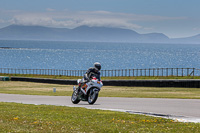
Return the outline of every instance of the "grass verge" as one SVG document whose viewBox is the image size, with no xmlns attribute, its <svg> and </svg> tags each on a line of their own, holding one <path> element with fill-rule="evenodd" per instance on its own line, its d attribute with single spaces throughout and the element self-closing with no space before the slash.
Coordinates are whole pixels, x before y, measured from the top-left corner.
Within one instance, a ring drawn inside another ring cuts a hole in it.
<svg viewBox="0 0 200 133">
<path fill-rule="evenodd" d="M 148 87 L 129 87 L 109 86 L 103 86 L 99 96 L 104 97 L 128 97 L 149 98 L 173 98 L 192 99 L 200 99 L 200 88 L 168 88 Z M 71 96 L 72 92 L 73 85 L 65 85 L 49 84 L 39 83 L 27 82 L 7 81 L 0 81 L 0 93 L 16 94 L 37 95 L 41 95 L 62 96 Z M 53 88 L 56 88 L 56 92 L 53 92 Z"/>
<path fill-rule="evenodd" d="M 128 77 L 124 76 L 122 77 L 103 77 L 100 79 L 105 80 L 121 80 L 119 79 L 126 80 L 137 80 L 141 79 L 148 80 L 165 79 L 200 79 L 200 76 L 142 76 Z M 13 77 L 11 76 L 18 77 L 23 77 L 38 78 L 43 78 L 58 79 L 75 79 L 82 78 L 82 76 L 70 76 L 54 75 L 44 75 L 28 74 L 4 74 L 0 73 L 1 76 L 6 76 Z"/>
<path fill-rule="evenodd" d="M 0 102 L 0 132 L 91 132 L 95 133 L 102 132 L 177 132 L 186 133 L 191 132 L 196 133 L 194 132 L 199 132 L 200 128 L 200 123 L 182 123 L 168 119 L 166 119 L 155 117 L 118 112 L 107 111 L 97 110 L 91 110 L 83 108 L 75 108 L 59 106 L 41 105 L 34 105 L 11 103 L 4 103 Z"/>
</svg>

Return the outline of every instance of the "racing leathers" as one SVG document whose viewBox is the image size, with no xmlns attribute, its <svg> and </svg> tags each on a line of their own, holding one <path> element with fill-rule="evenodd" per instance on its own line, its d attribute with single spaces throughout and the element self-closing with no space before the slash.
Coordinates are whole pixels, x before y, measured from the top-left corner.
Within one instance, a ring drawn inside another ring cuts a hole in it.
<svg viewBox="0 0 200 133">
<path fill-rule="evenodd" d="M 81 86 L 90 81 L 93 76 L 94 76 L 98 79 L 100 80 L 100 74 L 99 70 L 94 67 L 90 67 L 92 68 L 89 68 L 85 74 L 84 75 L 84 76 L 79 84 L 79 88 L 81 88 Z"/>
</svg>

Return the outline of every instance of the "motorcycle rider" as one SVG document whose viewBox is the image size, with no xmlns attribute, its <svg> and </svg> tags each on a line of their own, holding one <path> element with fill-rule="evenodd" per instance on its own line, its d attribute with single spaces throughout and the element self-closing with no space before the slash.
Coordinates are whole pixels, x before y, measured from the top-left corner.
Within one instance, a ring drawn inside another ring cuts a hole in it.
<svg viewBox="0 0 200 133">
<path fill-rule="evenodd" d="M 99 62 L 95 62 L 94 65 L 94 67 L 90 67 L 84 75 L 84 76 L 79 84 L 78 89 L 79 91 L 81 88 L 81 86 L 88 82 L 89 82 L 93 75 L 96 75 L 99 80 L 100 80 L 100 76 L 101 64 Z"/>
</svg>

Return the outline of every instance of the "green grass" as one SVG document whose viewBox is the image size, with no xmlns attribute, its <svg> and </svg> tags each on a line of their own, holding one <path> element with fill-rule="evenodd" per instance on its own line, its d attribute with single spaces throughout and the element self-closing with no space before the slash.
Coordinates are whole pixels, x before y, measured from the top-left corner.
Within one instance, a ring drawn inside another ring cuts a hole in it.
<svg viewBox="0 0 200 133">
<path fill-rule="evenodd" d="M 0 93 L 15 94 L 35 95 L 43 95 L 60 96 L 71 96 L 73 88 L 73 86 L 71 85 L 67 85 L 49 84 L 41 83 L 27 82 L 9 81 L 0 81 Z M 56 92 L 53 92 L 53 88 L 56 88 Z"/>
<path fill-rule="evenodd" d="M 139 76 L 135 77 L 102 77 L 102 80 L 120 80 L 118 79 L 127 80 L 137 80 L 141 79 L 148 80 L 165 79 L 200 79 L 200 76 L 166 76 L 168 77 L 164 76 L 150 76 L 152 77 L 144 76 Z M 81 76 L 77 77 L 73 76 L 69 76 L 55 75 L 57 76 L 51 75 L 37 75 L 31 74 L 33 75 L 27 74 L 2 74 L 0 73 L 1 76 L 6 76 L 13 77 L 11 76 L 18 77 L 23 77 L 38 78 L 43 78 L 58 79 L 78 79 L 83 77 Z"/>
<path fill-rule="evenodd" d="M 200 131 L 200 124 L 190 123 L 182 123 L 175 121 L 167 119 L 160 118 L 141 115 L 136 115 L 127 113 L 107 111 L 97 110 L 90 110 L 83 108 L 74 108 L 57 106 L 53 106 L 39 105 L 40 106 L 33 105 L 10 103 L 4 103 L 0 102 L 0 132 L 91 132 L 95 133 L 104 132 L 161 132 L 175 132 L 186 133 L 191 132 L 196 133 Z M 153 98 L 179 98 L 200 99 L 200 88 L 165 88 L 143 87 L 128 87 L 104 86 L 100 92 L 100 96 L 105 97 L 130 97 Z M 40 83 L 5 81 L 0 81 L 0 93 L 20 94 L 39 95 L 69 96 L 71 96 L 72 92 L 72 85 L 66 85 L 46 84 Z M 77 79 L 77 77 L 68 77 L 58 76 L 54 77 L 44 76 L 46 77 L 34 75 L 30 77 L 41 78 L 71 79 Z M 112 78 L 108 77 L 102 79 L 139 79 L 134 77 L 116 77 Z M 198 79 L 199 77 L 184 77 L 180 79 L 194 78 Z M 149 79 L 159 79 L 159 77 L 150 77 Z M 53 88 L 56 88 L 56 93 L 53 92 Z M 140 77 L 140 79 L 144 79 L 148 79 L 148 78 Z M 25 75 L 20 75 L 23 77 Z M 176 77 L 179 79 L 181 77 Z M 170 79 L 172 78 L 166 77 Z"/>
<path fill-rule="evenodd" d="M 182 123 L 168 119 L 159 118 L 157 117 L 153 117 L 142 115 L 137 115 L 126 113 L 109 111 L 95 110 L 91 110 L 83 108 L 75 108 L 59 106 L 35 105 L 22 104 L 12 103 L 4 103 L 0 102 L 0 132 L 89 132 L 96 133 L 103 132 L 107 133 L 112 132 L 110 133 L 117 132 L 115 133 L 122 132 L 169 132 L 169 133 L 173 132 L 188 133 L 190 132 L 195 133 L 199 132 L 200 128 L 200 124 L 190 123 Z"/>
<path fill-rule="evenodd" d="M 100 97 L 128 97 L 149 98 L 173 98 L 192 99 L 200 99 L 200 88 L 169 88 L 149 87 L 131 87 L 107 86 L 103 86 L 103 87 L 99 94 Z M 7 81 L 0 81 L 0 93 L 16 94 L 35 95 L 41 95 L 62 96 L 70 96 L 72 95 L 73 85 L 67 85 L 49 84 L 39 83 L 27 82 Z M 56 88 L 56 92 L 53 92 L 53 88 Z"/>
<path fill-rule="evenodd" d="M 58 79 L 74 79 L 83 78 L 81 77 L 69 76 L 55 75 L 43 75 L 29 74 L 2 74 L 0 73 L 1 76 L 16 77 L 25 77 L 29 78 L 27 77 L 32 78 L 43 78 Z"/>
<path fill-rule="evenodd" d="M 111 86 L 108 88 L 102 89 L 101 93 L 100 91 L 100 96 L 107 97 L 129 97 L 146 98 L 171 98 L 188 99 L 200 99 L 200 88 L 172 88 L 174 87 L 168 88 L 148 87 L 123 87 Z"/>
</svg>

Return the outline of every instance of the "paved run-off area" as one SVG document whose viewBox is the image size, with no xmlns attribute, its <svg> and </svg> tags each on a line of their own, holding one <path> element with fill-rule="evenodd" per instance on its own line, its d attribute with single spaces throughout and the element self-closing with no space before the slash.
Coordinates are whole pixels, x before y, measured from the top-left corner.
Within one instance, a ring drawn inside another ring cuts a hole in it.
<svg viewBox="0 0 200 133">
<path fill-rule="evenodd" d="M 128 112 L 136 114 L 142 114 L 155 116 L 173 119 L 184 122 L 200 122 L 200 99 L 173 99 L 151 98 L 127 98 L 105 97 L 99 97 L 94 105 L 90 105 L 86 102 L 80 102 L 80 103 L 76 105 L 71 103 L 71 97 L 69 96 L 47 96 L 29 95 L 7 94 L 2 94 L 1 92 L 0 97 L 0 102 L 13 102 L 27 104 L 34 104 L 38 105 L 42 104 L 51 105 L 63 106 L 76 107 L 82 107 L 90 109 L 97 109 L 108 110 L 119 111 Z"/>
</svg>

